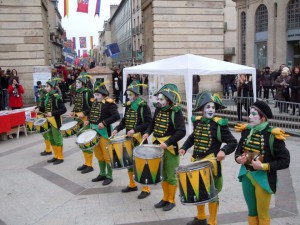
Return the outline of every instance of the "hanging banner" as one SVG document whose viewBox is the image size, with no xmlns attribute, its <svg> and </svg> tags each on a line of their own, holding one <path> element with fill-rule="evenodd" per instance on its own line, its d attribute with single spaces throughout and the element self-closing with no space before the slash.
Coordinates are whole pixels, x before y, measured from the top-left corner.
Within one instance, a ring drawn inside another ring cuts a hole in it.
<svg viewBox="0 0 300 225">
<path fill-rule="evenodd" d="M 97 0 L 96 5 L 95 12 L 94 16 L 98 15 L 99 18 L 100 14 L 100 10 L 101 0 Z"/>
<path fill-rule="evenodd" d="M 72 46 L 75 51 L 76 47 L 76 40 L 74 36 L 72 39 L 73 44 L 72 42 L 73 45 L 74 46 Z"/>
<path fill-rule="evenodd" d="M 81 48 L 86 48 L 86 37 L 79 37 L 80 47 Z"/>
<path fill-rule="evenodd" d="M 80 49 L 78 49 L 78 55 L 76 56 L 80 57 Z"/>
<path fill-rule="evenodd" d="M 70 15 L 69 14 L 69 0 L 64 0 L 64 17 L 68 16 L 67 17 Z"/>
<path fill-rule="evenodd" d="M 77 0 L 78 4 L 77 8 L 77 12 L 88 13 L 88 8 L 89 0 Z"/>
<path fill-rule="evenodd" d="M 90 36 L 90 48 L 92 51 L 93 47 L 93 36 Z"/>
</svg>

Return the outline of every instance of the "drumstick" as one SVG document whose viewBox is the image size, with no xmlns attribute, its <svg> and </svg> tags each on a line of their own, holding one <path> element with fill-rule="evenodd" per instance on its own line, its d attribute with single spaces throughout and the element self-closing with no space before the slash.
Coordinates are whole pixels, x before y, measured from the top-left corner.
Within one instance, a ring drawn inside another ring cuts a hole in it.
<svg viewBox="0 0 300 225">
<path fill-rule="evenodd" d="M 127 137 L 127 135 L 123 135 L 123 136 L 114 137 L 114 136 L 109 137 L 110 140 L 118 139 L 122 138 Z M 112 138 L 113 137 L 115 138 Z"/>
<path fill-rule="evenodd" d="M 141 146 L 146 139 L 142 139 L 141 143 L 138 145 Z"/>
</svg>

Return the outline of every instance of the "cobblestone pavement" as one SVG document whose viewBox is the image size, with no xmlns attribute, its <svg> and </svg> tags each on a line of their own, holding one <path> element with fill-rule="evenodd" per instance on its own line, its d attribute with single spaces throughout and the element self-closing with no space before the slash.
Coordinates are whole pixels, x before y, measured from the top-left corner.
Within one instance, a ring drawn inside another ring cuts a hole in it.
<svg viewBox="0 0 300 225">
<path fill-rule="evenodd" d="M 83 163 L 83 155 L 75 143 L 77 138 L 73 137 L 64 140 L 64 148 L 65 162 L 55 166 L 46 162 L 49 157 L 43 157 L 39 154 L 44 148 L 42 136 L 38 134 L 31 134 L 26 137 L 22 135 L 19 140 L 13 139 L 0 143 L 0 224 L 13 225 L 33 224 L 40 225 L 70 225 L 74 224 L 85 225 L 108 225 L 115 224 L 130 225 L 134 224 L 149 225 L 174 225 L 185 224 L 196 215 L 196 206 L 185 206 L 181 204 L 178 195 L 176 199 L 176 207 L 167 213 L 152 206 L 162 198 L 162 190 L 160 185 L 153 186 L 150 196 L 142 200 L 137 199 L 139 191 L 124 194 L 120 192 L 128 183 L 127 170 L 113 170 L 114 181 L 108 186 L 102 186 L 101 182 L 92 183 L 91 179 L 97 176 L 100 171 L 95 157 L 93 161 L 94 171 L 83 175 L 75 169 Z M 290 137 L 286 143 L 291 155 L 291 168 L 279 172 L 279 189 L 276 195 L 272 198 L 271 207 L 272 225 L 293 225 L 300 224 L 300 217 L 298 211 L 300 203 L 300 178 L 299 174 L 300 166 L 300 150 L 300 138 Z M 220 200 L 220 207 L 218 217 L 219 224 L 233 224 L 238 225 L 247 224 L 247 209 L 242 194 L 241 185 L 236 178 L 239 167 L 234 160 L 233 155 L 228 155 L 223 164 L 224 182 L 223 191 L 219 194 Z M 181 160 L 181 165 L 189 162 L 190 152 L 188 152 L 183 160 Z M 238 139 L 240 134 L 233 132 Z"/>
</svg>

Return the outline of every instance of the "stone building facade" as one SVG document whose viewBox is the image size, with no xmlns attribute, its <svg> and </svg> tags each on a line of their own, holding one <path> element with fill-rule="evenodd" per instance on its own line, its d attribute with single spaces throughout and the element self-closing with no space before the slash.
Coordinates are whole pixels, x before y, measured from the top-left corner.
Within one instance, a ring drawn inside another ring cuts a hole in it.
<svg viewBox="0 0 300 225">
<path fill-rule="evenodd" d="M 49 8 L 55 5 L 49 0 L 0 0 L 0 66 L 3 69 L 17 69 L 21 84 L 25 87 L 24 103 L 33 102 L 33 80 L 32 75 L 34 66 L 50 66 L 52 57 L 51 54 L 50 32 L 53 32 L 49 28 L 49 20 L 52 14 L 49 14 Z M 55 30 L 63 28 L 55 23 Z M 59 54 L 56 49 L 55 53 Z M 56 16 L 58 11 L 54 13 Z"/>
<path fill-rule="evenodd" d="M 142 25 L 142 15 L 141 4 L 141 0 L 132 0 L 132 41 L 133 61 L 133 65 L 137 65 L 142 63 L 143 59 L 143 44 Z"/>
<path fill-rule="evenodd" d="M 290 67 L 300 64 L 300 0 L 247 0 L 233 0 L 236 2 L 237 14 L 237 23 L 238 27 L 237 44 L 238 47 L 237 56 L 239 63 L 248 65 L 255 64 L 257 68 L 264 68 L 265 66 L 269 66 L 273 69 L 277 69 L 283 62 Z"/>
<path fill-rule="evenodd" d="M 144 58 L 144 62 L 149 62 L 183 54 L 189 53 L 222 60 L 224 59 L 224 14 L 225 0 L 208 0 L 198 1 L 176 0 L 171 2 L 166 0 L 142 0 L 143 28 Z M 202 76 L 200 84 L 200 91 L 207 89 L 219 92 L 221 91 L 220 79 L 220 75 L 206 77 Z M 182 76 L 177 78 L 164 76 L 164 83 L 176 83 L 180 89 L 179 91 L 184 95 L 185 91 L 183 86 L 184 81 Z"/>
</svg>

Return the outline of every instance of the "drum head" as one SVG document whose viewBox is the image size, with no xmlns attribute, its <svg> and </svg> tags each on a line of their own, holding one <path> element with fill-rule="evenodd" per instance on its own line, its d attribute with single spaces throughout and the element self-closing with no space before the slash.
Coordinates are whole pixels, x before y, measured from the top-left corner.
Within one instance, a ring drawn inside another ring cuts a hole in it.
<svg viewBox="0 0 300 225">
<path fill-rule="evenodd" d="M 122 143 L 126 141 L 130 140 L 130 138 L 126 138 L 122 137 L 122 138 L 115 137 L 115 138 L 110 140 L 109 144 L 120 143 Z"/>
<path fill-rule="evenodd" d="M 158 145 L 154 145 L 146 144 L 145 145 L 141 145 L 134 148 L 133 153 L 134 156 L 136 157 L 145 159 L 158 158 L 162 157 L 164 152 Z"/>
<path fill-rule="evenodd" d="M 68 130 L 73 127 L 77 125 L 78 122 L 76 121 L 72 121 L 70 122 L 69 122 L 65 124 L 62 125 L 60 129 L 61 130 Z"/>
<path fill-rule="evenodd" d="M 84 132 L 78 136 L 77 141 L 78 144 L 83 144 L 88 142 L 92 140 L 97 134 L 97 132 L 93 130 L 88 130 Z"/>
<path fill-rule="evenodd" d="M 44 124 L 45 123 L 47 119 L 45 118 L 39 118 L 41 119 L 37 119 L 34 123 L 35 126 L 39 126 Z"/>
<path fill-rule="evenodd" d="M 197 170 L 201 168 L 208 167 L 212 167 L 212 163 L 207 161 L 203 162 L 194 162 L 190 164 L 186 165 L 179 166 L 179 167 L 175 170 L 179 172 L 192 171 Z"/>
</svg>

